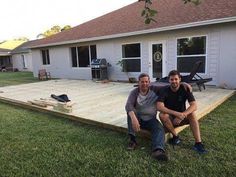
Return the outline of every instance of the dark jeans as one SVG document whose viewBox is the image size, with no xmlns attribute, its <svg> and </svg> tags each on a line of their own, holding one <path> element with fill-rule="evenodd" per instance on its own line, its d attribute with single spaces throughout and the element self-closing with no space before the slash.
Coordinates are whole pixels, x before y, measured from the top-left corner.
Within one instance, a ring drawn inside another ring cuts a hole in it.
<svg viewBox="0 0 236 177">
<path fill-rule="evenodd" d="M 152 150 L 160 149 L 164 150 L 165 137 L 165 133 L 163 127 L 159 121 L 154 117 L 151 119 L 147 121 L 142 120 L 140 116 L 138 116 L 139 121 L 141 129 L 145 129 L 150 131 L 151 132 L 152 146 Z M 132 127 L 132 122 L 130 117 L 128 114 L 127 118 L 128 122 L 128 133 L 131 135 L 135 136 L 135 133 Z"/>
</svg>

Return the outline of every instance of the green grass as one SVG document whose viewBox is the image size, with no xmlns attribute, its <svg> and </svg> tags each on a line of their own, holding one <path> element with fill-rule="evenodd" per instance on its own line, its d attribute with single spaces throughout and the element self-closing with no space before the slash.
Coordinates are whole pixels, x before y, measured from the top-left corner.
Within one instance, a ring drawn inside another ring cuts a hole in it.
<svg viewBox="0 0 236 177">
<path fill-rule="evenodd" d="M 33 73 L 31 72 L 0 72 L 0 87 L 4 86 L 15 85 L 21 84 L 25 83 L 38 82 L 38 79 L 33 77 Z"/>
<path fill-rule="evenodd" d="M 140 148 L 131 152 L 126 150 L 128 139 L 125 134 L 120 133 L 78 123 L 61 118 L 45 114 L 27 110 L 21 108 L 0 103 L 0 175 L 5 177 L 12 176 L 32 177 L 33 176 L 49 176 L 47 177 L 62 176 L 90 177 L 92 176 L 111 177 L 115 176 L 120 177 L 126 176 L 133 177 L 159 177 L 157 176 L 175 177 L 183 176 L 190 177 L 201 176 L 214 177 L 235 176 L 236 164 L 235 146 L 236 142 L 235 138 L 236 122 L 235 118 L 236 112 L 236 94 L 227 101 L 205 117 L 200 121 L 202 137 L 206 147 L 210 153 L 203 155 L 197 154 L 191 150 L 194 141 L 189 129 L 189 127 L 179 134 L 184 142 L 174 150 L 170 145 L 165 145 L 170 158 L 169 162 L 158 162 L 150 157 L 150 140 L 138 138 Z"/>
</svg>

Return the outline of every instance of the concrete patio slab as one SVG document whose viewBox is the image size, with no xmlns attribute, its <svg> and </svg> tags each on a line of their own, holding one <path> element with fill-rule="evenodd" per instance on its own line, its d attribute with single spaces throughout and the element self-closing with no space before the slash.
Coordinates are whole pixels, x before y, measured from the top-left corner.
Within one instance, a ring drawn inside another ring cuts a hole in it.
<svg viewBox="0 0 236 177">
<path fill-rule="evenodd" d="M 53 114 L 59 116 L 67 117 L 67 118 L 90 124 L 97 125 L 107 128 L 126 132 L 127 128 L 126 113 L 124 108 L 129 92 L 134 88 L 133 84 L 127 83 L 110 82 L 108 83 L 97 82 L 85 80 L 51 80 L 42 82 L 3 87 L 0 88 L 0 101 L 9 103 L 36 110 Z M 230 90 L 208 87 L 207 89 L 201 92 L 194 92 L 198 105 L 197 117 L 199 119 L 211 111 L 228 98 L 234 93 L 234 90 Z M 58 95 L 63 94 L 67 94 L 69 98 L 74 103 L 72 113 L 64 113 L 55 111 L 51 105 L 46 108 L 31 105 L 27 101 L 43 99 L 51 100 L 50 95 L 52 94 Z M 178 127 L 177 132 L 181 131 L 184 127 Z"/>
</svg>

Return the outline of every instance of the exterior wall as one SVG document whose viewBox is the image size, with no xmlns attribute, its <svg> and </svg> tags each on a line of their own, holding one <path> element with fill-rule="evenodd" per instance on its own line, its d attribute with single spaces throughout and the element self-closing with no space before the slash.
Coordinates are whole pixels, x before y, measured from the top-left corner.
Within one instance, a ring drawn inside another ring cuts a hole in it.
<svg viewBox="0 0 236 177">
<path fill-rule="evenodd" d="M 121 72 L 120 68 L 115 63 L 122 58 L 122 50 L 121 48 L 122 44 L 136 43 L 139 42 L 141 43 L 141 72 L 150 73 L 151 67 L 151 57 L 152 59 L 151 50 L 151 43 L 164 42 L 164 49 L 166 53 L 166 58 L 163 69 L 163 77 L 167 75 L 169 71 L 177 68 L 177 38 L 186 37 L 197 36 L 201 36 L 203 35 L 207 37 L 207 41 L 206 68 L 206 73 L 198 74 L 204 78 L 212 77 L 213 81 L 207 84 L 214 85 L 218 85 L 218 80 L 219 74 L 218 70 L 220 58 L 220 33 L 219 29 L 221 26 L 216 27 L 214 26 L 211 27 L 203 27 L 172 31 L 145 35 L 118 39 L 114 39 L 109 41 L 97 43 L 99 47 L 96 49 L 99 51 L 100 57 L 104 57 L 108 59 L 112 66 L 109 70 L 109 75 L 111 80 L 127 80 L 127 76 L 126 73 Z M 129 76 L 138 77 L 139 73 L 129 73 Z"/>
<path fill-rule="evenodd" d="M 18 54 L 13 54 L 12 57 L 13 68 L 17 68 L 20 71 L 33 71 L 32 58 L 32 54 L 30 53 L 22 53 Z M 22 55 L 24 55 L 25 63 L 26 63 L 26 67 L 24 69 L 23 64 Z"/>
<path fill-rule="evenodd" d="M 236 24 L 231 24 L 233 25 L 228 25 L 226 29 L 226 27 L 222 27 L 220 30 L 220 48 L 219 46 L 220 63 L 218 69 L 218 71 L 220 74 L 218 78 L 218 85 L 228 88 L 232 88 L 236 89 L 236 78 L 235 80 L 236 72 Z"/>
<path fill-rule="evenodd" d="M 33 69 L 34 67 L 33 73 L 34 71 L 34 77 L 38 77 L 38 71 L 41 69 L 45 69 L 49 72 L 51 73 L 51 77 L 55 78 L 59 78 L 82 79 L 91 79 L 91 69 L 89 68 L 73 68 L 71 64 L 70 50 L 69 46 L 65 47 L 59 47 L 49 48 L 50 64 L 51 65 L 43 65 L 42 60 L 41 51 L 39 50 L 32 50 L 32 52 L 34 60 Z"/>
<path fill-rule="evenodd" d="M 121 38 L 107 40 L 95 41 L 91 43 L 82 43 L 75 45 L 51 48 L 49 49 L 51 65 L 45 66 L 42 65 L 42 60 L 40 50 L 33 50 L 34 66 L 34 75 L 37 76 L 37 73 L 40 68 L 44 68 L 51 72 L 52 77 L 59 78 L 84 79 L 92 79 L 90 68 L 71 68 L 71 59 L 69 47 L 74 46 L 93 45 L 95 44 L 97 48 L 97 58 L 106 58 L 109 64 L 108 70 L 109 80 L 128 80 L 127 73 L 121 72 L 121 67 L 115 64 L 122 59 L 122 44 L 137 43 L 141 43 L 141 72 L 145 72 L 150 74 L 151 67 L 151 60 L 152 56 L 151 51 L 151 43 L 159 42 L 164 42 L 164 47 L 166 55 L 166 60 L 164 61 L 163 76 L 166 76 L 170 70 L 177 68 L 177 39 L 183 37 L 202 36 L 206 36 L 206 45 L 207 49 L 206 58 L 206 73 L 199 74 L 204 78 L 212 77 L 213 81 L 206 84 L 221 86 L 219 85 L 225 84 L 229 87 L 236 87 L 236 80 L 231 79 L 234 74 L 233 67 L 236 66 L 236 53 L 236 23 L 232 23 L 230 24 L 225 24 L 191 28 L 158 33 Z M 140 73 L 128 73 L 129 76 L 137 78 Z M 228 62 L 224 62 L 226 58 Z"/>
<path fill-rule="evenodd" d="M 138 72 L 134 72 L 130 73 L 122 72 L 120 66 L 116 64 L 118 61 L 122 59 L 122 44 L 137 43 L 141 43 L 141 71 L 146 70 L 147 72 L 147 69 L 145 69 L 145 60 L 142 60 L 142 56 L 144 55 L 144 50 L 143 50 L 145 46 L 141 40 L 137 37 L 127 37 L 129 38 L 115 39 L 109 41 L 107 40 L 104 42 L 98 42 L 97 45 L 97 57 L 100 58 L 106 58 L 109 63 L 112 66 L 108 67 L 108 71 L 109 79 L 112 80 L 127 80 L 129 76 L 130 77 L 135 77 L 137 78 L 140 73 Z"/>
<path fill-rule="evenodd" d="M 32 61 L 33 69 L 33 73 L 34 77 L 38 77 L 38 70 L 43 67 L 40 65 L 42 65 L 42 61 L 40 53 L 40 50 L 31 50 L 32 52 L 32 57 L 33 61 L 32 59 L 33 63 Z"/>
</svg>

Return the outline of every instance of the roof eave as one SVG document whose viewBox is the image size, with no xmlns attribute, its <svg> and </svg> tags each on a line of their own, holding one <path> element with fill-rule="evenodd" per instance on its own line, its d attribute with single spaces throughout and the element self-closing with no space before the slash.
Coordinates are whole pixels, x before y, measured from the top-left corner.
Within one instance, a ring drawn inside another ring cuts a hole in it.
<svg viewBox="0 0 236 177">
<path fill-rule="evenodd" d="M 172 30 L 187 28 L 192 27 L 203 26 L 217 24 L 223 23 L 236 21 L 236 16 L 232 16 L 234 17 L 229 17 L 225 18 L 215 19 L 203 21 L 189 23 L 171 26 L 163 27 L 159 28 L 155 28 L 146 30 L 137 31 L 125 33 L 116 34 L 112 35 L 101 36 L 97 37 L 87 38 L 77 40 L 73 40 L 60 42 L 46 44 L 29 47 L 29 48 L 34 49 L 43 47 L 47 47 L 54 46 L 71 44 L 76 43 L 92 41 L 103 40 L 107 39 L 118 38 L 122 37 L 138 35 L 152 33 L 158 32 L 162 32 Z"/>
<path fill-rule="evenodd" d="M 16 54 L 29 53 L 30 51 L 30 49 L 26 50 L 18 51 L 13 51 L 9 53 L 13 54 L 11 55 Z"/>
<path fill-rule="evenodd" d="M 0 53 L 0 56 L 11 56 L 11 54 L 9 53 L 2 53 L 4 52 Z"/>
</svg>

